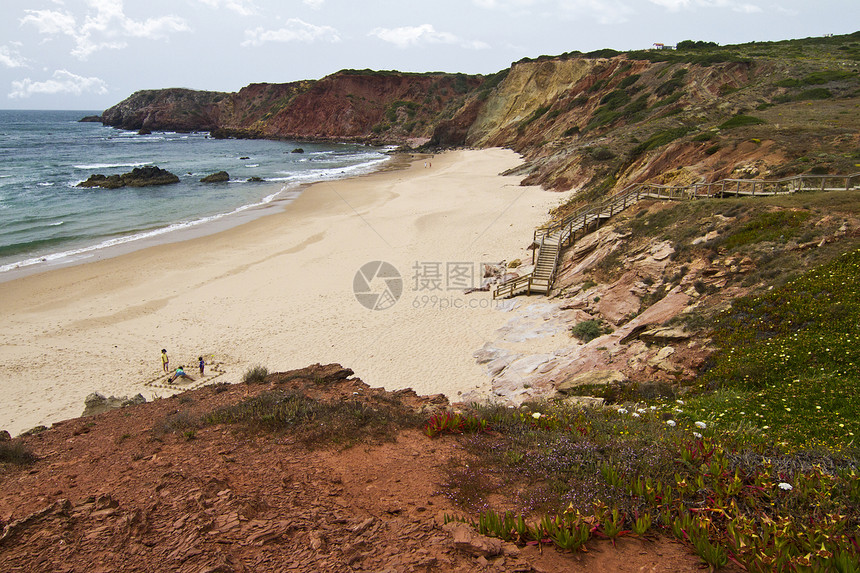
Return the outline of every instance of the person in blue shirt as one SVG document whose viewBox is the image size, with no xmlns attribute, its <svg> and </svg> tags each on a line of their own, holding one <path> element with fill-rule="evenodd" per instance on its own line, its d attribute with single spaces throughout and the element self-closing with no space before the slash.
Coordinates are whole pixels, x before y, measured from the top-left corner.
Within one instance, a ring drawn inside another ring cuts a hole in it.
<svg viewBox="0 0 860 573">
<path fill-rule="evenodd" d="M 175 371 L 173 375 L 169 378 L 168 383 L 172 383 L 179 378 L 186 378 L 191 381 L 195 380 L 185 372 L 183 366 L 179 366 Z"/>
</svg>

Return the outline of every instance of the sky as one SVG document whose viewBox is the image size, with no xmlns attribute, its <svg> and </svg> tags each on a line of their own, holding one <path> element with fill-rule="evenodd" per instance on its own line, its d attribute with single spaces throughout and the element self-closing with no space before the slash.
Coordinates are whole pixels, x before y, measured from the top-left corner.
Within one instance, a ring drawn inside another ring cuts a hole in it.
<svg viewBox="0 0 860 573">
<path fill-rule="evenodd" d="M 656 42 L 672 45 L 684 39 L 712 41 L 721 45 L 850 33 L 860 30 L 860 0 L 422 0 L 69 0 L 3 0 L 0 27 L 0 109 L 61 109 L 102 111 L 139 90 L 174 87 L 233 92 L 250 83 L 318 79 L 342 69 L 461 72 L 472 74 L 492 74 L 523 58 L 608 48 L 620 51 L 649 48 Z"/>
</svg>

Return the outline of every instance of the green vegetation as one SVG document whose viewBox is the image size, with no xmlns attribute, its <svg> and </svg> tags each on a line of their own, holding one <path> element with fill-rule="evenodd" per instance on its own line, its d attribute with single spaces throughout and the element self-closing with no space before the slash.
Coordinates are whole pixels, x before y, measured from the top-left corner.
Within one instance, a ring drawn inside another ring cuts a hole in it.
<svg viewBox="0 0 860 573">
<path fill-rule="evenodd" d="M 550 110 L 551 106 L 547 105 L 548 106 L 542 106 L 538 108 L 525 120 L 518 126 L 518 130 L 521 132 L 529 125 L 535 121 L 540 118 Z"/>
<path fill-rule="evenodd" d="M 634 147 L 631 153 L 636 156 L 648 151 L 667 144 L 689 133 L 691 128 L 684 126 L 680 127 L 674 128 L 659 131 L 650 136 L 648 139 Z"/>
<path fill-rule="evenodd" d="M 203 416 L 202 420 L 205 425 L 222 424 L 238 425 L 249 431 L 260 431 L 282 433 L 289 432 L 290 436 L 309 447 L 334 446 L 348 447 L 363 441 L 393 440 L 397 430 L 407 427 L 418 427 L 420 420 L 395 398 L 386 403 L 375 403 L 372 407 L 355 398 L 322 403 L 301 393 L 276 390 L 247 399 L 237 404 L 218 409 Z"/>
<path fill-rule="evenodd" d="M 727 402 L 716 415 L 727 422 L 753 419 L 759 427 L 767 425 L 772 436 L 794 448 L 817 446 L 838 451 L 854 443 L 854 437 L 860 433 L 860 323 L 857 319 L 860 314 L 860 250 L 854 250 L 760 297 L 739 299 L 715 322 L 715 339 L 722 351 L 717 355 L 715 365 L 701 380 L 706 386 L 724 388 L 733 392 L 731 404 L 721 395 L 701 399 Z"/>
<path fill-rule="evenodd" d="M 0 464 L 8 464 L 20 466 L 27 465 L 34 463 L 37 458 L 21 441 L 10 441 L 0 442 Z"/>
<path fill-rule="evenodd" d="M 260 384 L 265 383 L 268 372 L 268 368 L 258 365 L 247 370 L 243 376 L 243 382 L 246 384 Z"/>
<path fill-rule="evenodd" d="M 642 402 L 651 391 L 637 384 L 601 393 L 609 400 L 638 399 L 638 403 L 619 408 L 587 409 L 558 400 L 525 404 L 519 411 L 497 406 L 475 406 L 455 433 L 467 434 L 459 439 L 469 456 L 448 465 L 445 487 L 451 498 L 477 514 L 477 518 L 448 516 L 446 520 L 467 522 L 484 534 L 519 543 L 551 543 L 563 550 L 583 549 L 593 538 L 608 539 L 659 531 L 685 541 L 713 571 L 733 560 L 748 571 L 857 571 L 860 560 L 860 451 L 856 441 L 860 426 L 860 251 L 855 240 L 848 252 L 758 295 L 738 299 L 715 320 L 694 319 L 699 327 L 712 329 L 713 342 L 720 348 L 696 384 L 683 395 Z M 772 264 L 781 275 L 800 265 L 788 249 L 774 251 L 765 245 L 784 245 L 796 240 L 813 241 L 829 231 L 809 225 L 812 213 L 834 219 L 858 213 L 856 195 L 849 191 L 753 200 L 737 199 L 683 204 L 642 214 L 630 221 L 647 236 L 692 236 L 700 234 L 708 216 L 720 221 L 735 219 L 734 229 L 722 228 L 723 239 L 699 248 L 719 250 L 721 258 L 748 251 L 763 269 Z M 505 499 L 503 508 L 488 505 L 490 500 Z"/>
<path fill-rule="evenodd" d="M 642 74 L 633 74 L 620 81 L 618 85 L 619 89 L 624 89 L 631 86 L 637 82 L 640 78 Z"/>
<path fill-rule="evenodd" d="M 587 343 L 595 339 L 604 334 L 610 333 L 612 329 L 604 324 L 599 320 L 586 320 L 578 323 L 570 328 L 571 335 L 577 338 L 583 343 Z"/>
<path fill-rule="evenodd" d="M 777 241 L 785 242 L 799 233 L 805 221 L 809 219 L 811 213 L 807 211 L 792 211 L 780 210 L 760 213 L 747 223 L 743 225 L 737 230 L 728 235 L 723 242 L 723 246 L 734 251 L 741 246 L 768 241 Z"/>
<path fill-rule="evenodd" d="M 738 114 L 719 125 L 719 129 L 731 129 L 739 127 L 754 125 L 758 125 L 766 123 L 765 121 L 759 118 L 742 114 Z"/>
<path fill-rule="evenodd" d="M 584 409 L 559 402 L 526 404 L 519 411 L 495 406 L 478 407 L 468 416 L 470 430 L 462 424 L 453 432 L 467 434 L 459 439 L 469 456 L 450 462 L 444 487 L 453 500 L 480 513 L 477 520 L 447 515 L 445 520 L 471 523 L 481 533 L 517 543 L 551 543 L 564 550 L 578 550 L 593 538 L 611 539 L 660 531 L 691 545 L 705 563 L 715 569 L 733 559 L 750 571 L 794 570 L 805 566 L 812 570 L 857 571 L 838 567 L 857 563 L 856 529 L 860 521 L 860 474 L 857 457 L 815 454 L 791 455 L 766 445 L 762 433 L 752 427 L 709 422 L 687 413 L 693 411 L 680 399 L 662 407 Z M 508 511 L 487 510 L 488 498 L 505 497 Z"/>
</svg>

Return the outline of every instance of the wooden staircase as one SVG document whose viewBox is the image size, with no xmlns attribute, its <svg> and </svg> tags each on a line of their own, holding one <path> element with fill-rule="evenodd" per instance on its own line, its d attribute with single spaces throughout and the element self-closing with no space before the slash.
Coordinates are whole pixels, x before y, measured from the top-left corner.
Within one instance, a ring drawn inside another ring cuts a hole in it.
<svg viewBox="0 0 860 573">
<path fill-rule="evenodd" d="M 644 199 L 677 200 L 689 200 L 705 198 L 722 198 L 728 196 L 768 196 L 800 192 L 847 190 L 857 189 L 860 184 L 860 172 L 850 175 L 803 175 L 777 180 L 744 180 L 728 179 L 710 183 L 695 183 L 684 186 L 669 186 L 653 184 L 634 184 L 608 197 L 595 205 L 587 206 L 562 220 L 534 231 L 534 244 L 538 246 L 534 272 L 502 283 L 494 291 L 493 298 L 508 298 L 522 294 L 550 294 L 557 272 L 559 257 L 562 249 L 573 244 L 576 240 L 598 228 L 606 220 Z"/>
</svg>

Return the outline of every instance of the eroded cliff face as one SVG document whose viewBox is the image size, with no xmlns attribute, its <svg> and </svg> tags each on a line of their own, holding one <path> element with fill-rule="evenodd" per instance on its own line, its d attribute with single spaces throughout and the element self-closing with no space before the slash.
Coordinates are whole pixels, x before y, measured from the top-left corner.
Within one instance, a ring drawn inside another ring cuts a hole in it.
<svg viewBox="0 0 860 573">
<path fill-rule="evenodd" d="M 429 139 L 443 112 L 450 107 L 458 108 L 469 94 L 483 81 L 481 77 L 458 74 L 407 74 L 395 72 L 343 71 L 319 80 L 277 84 L 252 84 L 233 94 L 176 89 L 141 91 L 103 113 L 102 120 L 104 124 L 127 129 L 167 129 L 185 131 L 212 131 L 215 136 L 254 137 L 351 141 L 374 141 L 382 143 L 401 143 L 414 138 Z"/>
<path fill-rule="evenodd" d="M 125 100 L 105 111 L 102 115 L 102 124 L 129 130 L 149 129 L 154 130 L 195 131 L 210 131 L 220 126 L 220 104 L 229 95 L 219 92 L 199 91 L 180 88 L 167 89 L 138 91 Z"/>
<path fill-rule="evenodd" d="M 612 57 L 563 56 L 519 62 L 493 76 L 431 73 L 423 74 L 345 70 L 324 78 L 285 84 L 252 84 L 233 94 L 174 89 L 138 92 L 102 115 L 103 123 L 127 129 L 209 130 L 217 137 L 250 137 L 347 141 L 415 146 L 426 142 L 435 147 L 510 147 L 526 159 L 516 173 L 525 176 L 523 182 L 551 189 L 584 191 L 583 202 L 639 182 L 683 183 L 724 178 L 779 177 L 814 170 L 818 172 L 851 172 L 856 161 L 838 150 L 856 144 L 860 125 L 855 107 L 860 101 L 858 65 L 851 62 L 724 56 L 707 59 L 696 53 L 663 61 L 649 56 L 620 54 Z M 747 121 L 728 126 L 725 122 L 740 115 Z"/>
</svg>

